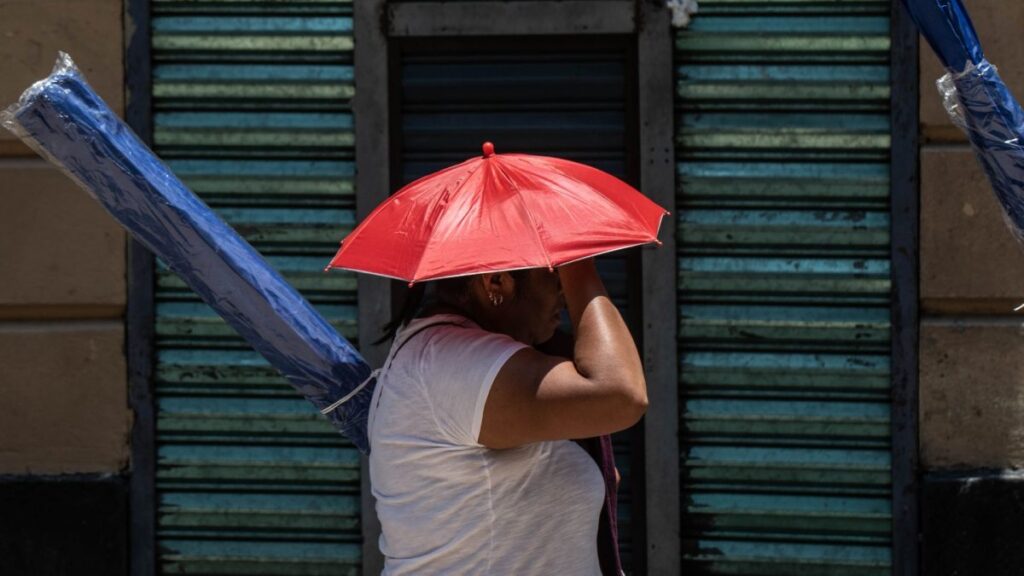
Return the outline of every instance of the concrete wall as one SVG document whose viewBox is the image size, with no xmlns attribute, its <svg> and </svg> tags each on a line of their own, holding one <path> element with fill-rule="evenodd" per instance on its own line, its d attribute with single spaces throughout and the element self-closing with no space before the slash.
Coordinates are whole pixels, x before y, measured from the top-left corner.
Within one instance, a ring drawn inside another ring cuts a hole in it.
<svg viewBox="0 0 1024 576">
<path fill-rule="evenodd" d="M 128 466 L 131 414 L 128 405 L 123 323 L 125 300 L 125 237 L 120 228 L 82 191 L 6 132 L 0 129 L 0 368 L 0 474 L 118 473 Z M 13 102 L 28 85 L 49 73 L 58 50 L 69 52 L 101 95 L 120 113 L 124 106 L 122 0 L 0 0 L 0 107 Z"/>
<path fill-rule="evenodd" d="M 929 46 L 921 41 L 921 203 L 920 294 L 921 300 L 920 351 L 920 453 L 923 472 L 918 492 L 921 505 L 921 573 L 925 576 L 1017 576 L 1024 565 L 1024 474 L 1014 470 L 1024 467 L 1024 314 L 1012 310 L 1024 302 L 1024 251 L 1003 223 L 1002 211 L 964 135 L 947 119 L 933 81 L 944 73 Z M 964 0 L 989 58 L 1018 98 L 1024 98 L 1024 4 L 1016 0 Z"/>
<path fill-rule="evenodd" d="M 935 56 L 923 40 L 921 46 L 921 269 L 920 292 L 922 311 L 920 342 L 920 439 L 922 463 L 927 469 L 950 468 L 1003 468 L 1024 467 L 1024 314 L 1012 310 L 1024 301 L 1024 251 L 1004 225 L 1001 211 L 964 135 L 948 121 L 933 83 L 943 72 Z M 991 62 L 1001 69 L 1004 80 L 1019 98 L 1024 95 L 1024 3 L 1006 0 L 964 0 Z"/>
</svg>

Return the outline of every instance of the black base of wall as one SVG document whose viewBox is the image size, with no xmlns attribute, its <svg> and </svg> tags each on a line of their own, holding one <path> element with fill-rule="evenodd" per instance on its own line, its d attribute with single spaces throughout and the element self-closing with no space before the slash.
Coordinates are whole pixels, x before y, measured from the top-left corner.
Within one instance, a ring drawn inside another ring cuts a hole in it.
<svg viewBox="0 0 1024 576">
<path fill-rule="evenodd" d="M 128 570 L 128 481 L 119 476 L 62 476 L 58 477 L 0 476 L 0 573 L 4 576 L 126 575 Z M 1024 576 L 1024 471 L 971 471 L 926 474 L 922 486 L 922 576 Z"/>
<path fill-rule="evenodd" d="M 26 476 L 0 476 L 0 574 L 7 576 L 126 575 L 128 563 L 128 484 L 125 478 L 118 476 L 75 476 L 50 477 Z"/>
<path fill-rule="evenodd" d="M 924 479 L 922 496 L 923 576 L 1024 576 L 1024 471 L 969 471 L 927 474 Z"/>
</svg>

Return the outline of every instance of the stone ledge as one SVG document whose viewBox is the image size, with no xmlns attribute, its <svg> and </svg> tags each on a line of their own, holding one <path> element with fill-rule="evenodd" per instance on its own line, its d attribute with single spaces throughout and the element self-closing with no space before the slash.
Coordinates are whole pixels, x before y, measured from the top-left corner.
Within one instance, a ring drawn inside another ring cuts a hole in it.
<svg viewBox="0 0 1024 576">
<path fill-rule="evenodd" d="M 7 160 L 0 163 L 0 177 L 5 189 L 0 202 L 0 278 L 11 279 L 0 284 L 0 306 L 105 306 L 123 309 L 126 301 L 126 235 L 119 224 L 102 209 L 97 202 L 59 171 L 40 160 Z"/>
<path fill-rule="evenodd" d="M 946 311 L 957 300 L 999 300 L 1024 302 L 1024 251 L 1004 223 L 1003 213 L 973 152 L 966 146 L 924 147 L 921 152 L 920 279 L 920 299 L 925 300 L 946 300 Z"/>
<path fill-rule="evenodd" d="M 124 331 L 119 321 L 118 322 L 0 323 L 0 401 L 5 416 L 0 419 L 0 474 L 117 473 L 128 466 L 131 413 L 128 404 L 127 371 L 124 353 Z"/>
<path fill-rule="evenodd" d="M 922 465 L 927 468 L 1011 468 L 1024 466 L 1024 324 L 1013 318 L 991 319 L 972 317 L 947 319 L 924 318 L 920 327 L 920 452 Z"/>
</svg>

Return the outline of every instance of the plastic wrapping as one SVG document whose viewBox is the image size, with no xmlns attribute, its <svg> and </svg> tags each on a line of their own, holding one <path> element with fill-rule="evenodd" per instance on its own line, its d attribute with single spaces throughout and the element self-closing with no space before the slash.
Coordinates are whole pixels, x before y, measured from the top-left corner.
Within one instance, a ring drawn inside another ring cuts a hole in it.
<svg viewBox="0 0 1024 576">
<path fill-rule="evenodd" d="M 995 67 L 984 59 L 976 66 L 969 61 L 964 72 L 946 74 L 936 82 L 947 112 L 954 123 L 965 131 L 991 183 L 993 190 L 1004 210 L 1005 221 L 1020 243 L 1024 247 L 1024 147 L 1021 143 L 1024 136 L 1024 112 L 1000 78 Z"/>
<path fill-rule="evenodd" d="M 969 63 L 978 64 L 985 58 L 972 22 L 966 9 L 960 0 L 904 0 L 904 5 L 928 42 L 947 70 L 954 71 L 964 71 Z"/>
<path fill-rule="evenodd" d="M 67 55 L 62 52 L 51 75 L 29 88 L 15 105 L 0 113 L 0 123 L 59 168 L 95 198 L 125 228 L 172 269 L 303 395 L 321 411 L 328 409 L 327 418 L 363 452 L 367 454 L 366 419 L 374 387 L 370 369 L 355 349 L 328 324 L 253 248 L 191 192 L 95 94 Z M 332 407 L 339 399 L 356 392 L 346 403 Z"/>
<path fill-rule="evenodd" d="M 949 72 L 936 82 L 944 105 L 953 122 L 966 132 L 970 142 L 991 183 L 993 190 L 1003 209 L 1006 223 L 1019 242 L 1024 246 L 1024 149 L 1021 144 L 1024 133 L 1024 112 L 999 76 L 996 68 L 987 61 L 967 11 L 960 0 L 904 0 L 904 5 L 929 43 Z"/>
</svg>

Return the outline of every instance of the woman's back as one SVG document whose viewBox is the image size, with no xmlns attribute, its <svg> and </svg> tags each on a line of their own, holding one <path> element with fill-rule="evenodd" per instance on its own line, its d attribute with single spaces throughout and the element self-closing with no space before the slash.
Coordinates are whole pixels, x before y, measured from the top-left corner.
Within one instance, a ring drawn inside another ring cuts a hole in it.
<svg viewBox="0 0 1024 576">
<path fill-rule="evenodd" d="M 591 457 L 571 440 L 538 442 L 506 450 L 490 450 L 478 442 L 485 401 L 496 374 L 512 354 L 526 346 L 510 337 L 486 331 L 462 316 L 445 314 L 414 320 L 399 333 L 395 344 L 402 347 L 379 381 L 370 417 L 370 473 L 382 529 L 380 547 L 386 558 L 385 574 L 600 574 L 596 549 L 598 521 L 606 488 L 600 472 Z"/>
</svg>

